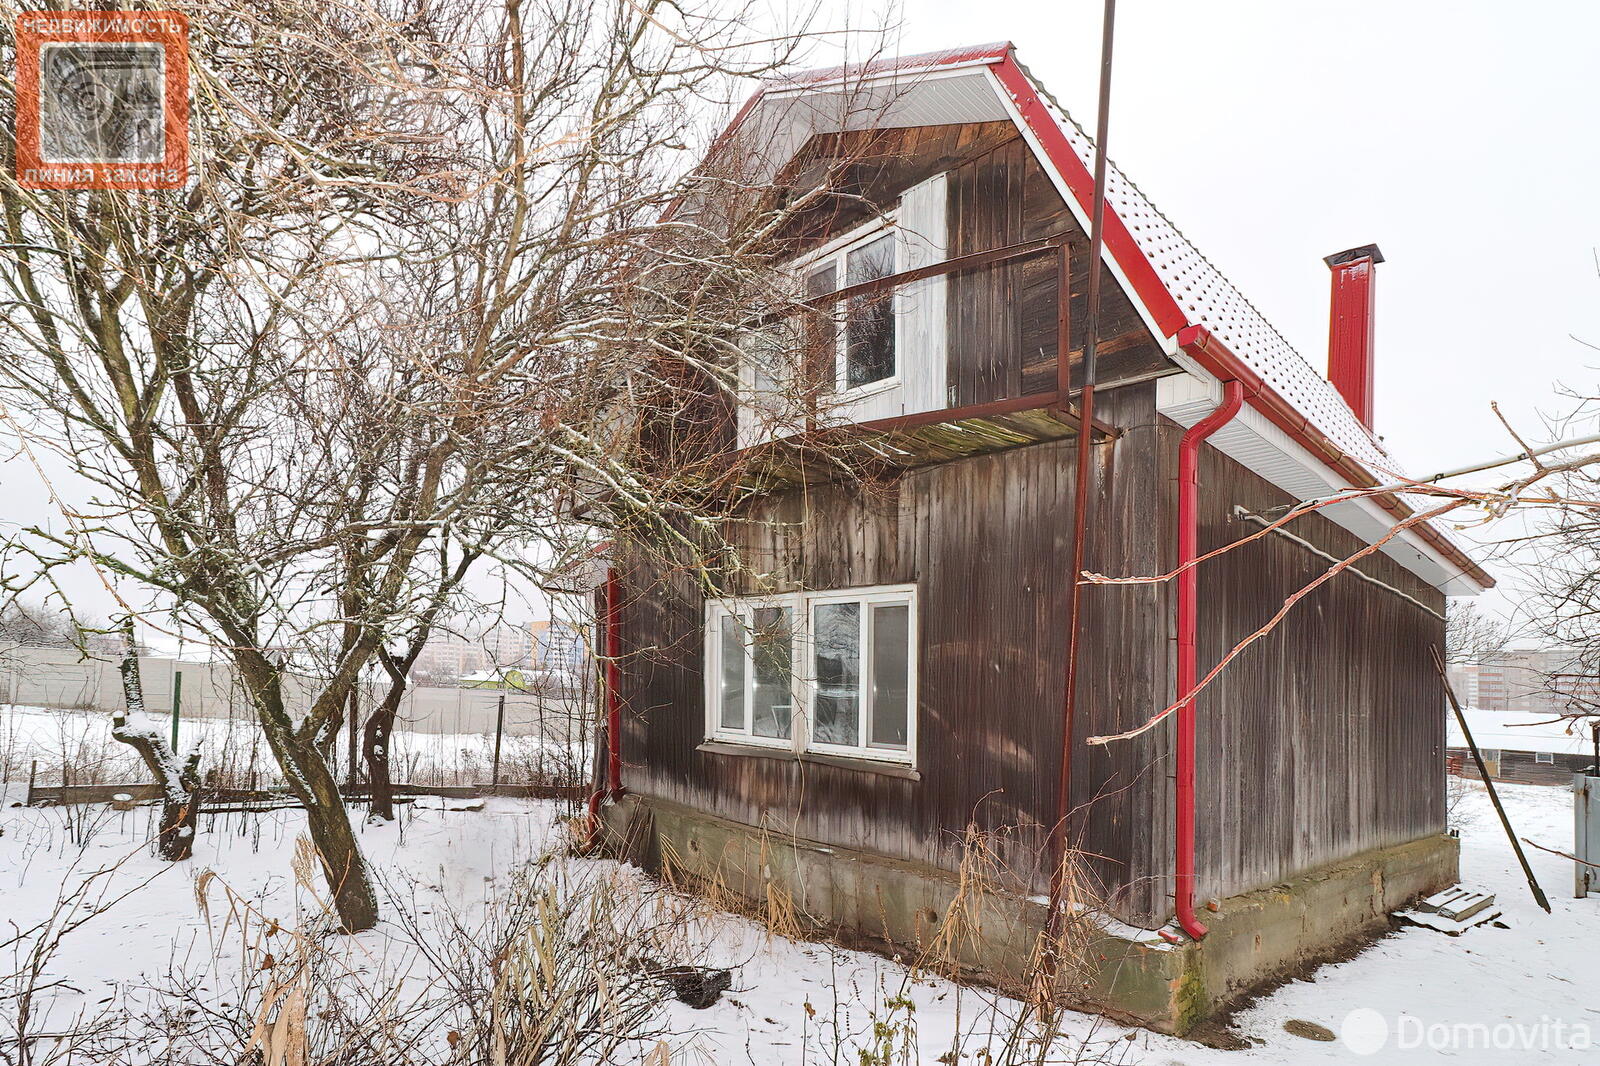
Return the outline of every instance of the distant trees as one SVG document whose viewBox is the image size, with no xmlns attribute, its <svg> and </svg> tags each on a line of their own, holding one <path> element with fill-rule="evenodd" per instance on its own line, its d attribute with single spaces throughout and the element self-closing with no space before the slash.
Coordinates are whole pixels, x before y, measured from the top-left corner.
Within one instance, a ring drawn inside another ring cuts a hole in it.
<svg viewBox="0 0 1600 1066">
<path fill-rule="evenodd" d="M 292 1 L 257 10 L 205 0 L 177 5 L 192 14 L 194 174 L 184 190 L 42 192 L 17 185 L 9 141 L 0 160 L 0 398 L 16 448 L 52 456 L 69 472 L 51 487 L 61 515 L 0 542 L 0 590 L 13 597 L 53 589 L 58 569 L 88 562 L 131 615 L 209 646 L 231 665 L 291 789 L 301 801 L 341 925 L 359 931 L 377 921 L 378 901 L 327 757 L 358 681 L 380 663 L 399 691 L 407 657 L 440 612 L 459 605 L 465 567 L 496 566 L 536 579 L 614 531 L 687 549 L 694 567 L 715 556 L 715 518 L 737 499 L 738 471 L 710 467 L 718 418 L 741 377 L 741 336 L 794 296 L 771 270 L 779 223 L 817 198 L 812 187 L 771 192 L 747 172 L 753 153 L 694 171 L 700 118 L 741 78 L 786 66 L 795 38 L 745 26 L 742 4 L 691 11 L 655 0 L 383 0 L 358 7 Z M 310 708 L 298 715 L 284 695 L 289 667 L 308 683 Z M 0 112 L 15 113 L 10 82 L 0 85 Z"/>
<path fill-rule="evenodd" d="M 1509 628 L 1506 623 L 1483 612 L 1470 600 L 1454 599 L 1447 602 L 1446 615 L 1445 660 L 1451 664 L 1475 663 L 1489 659 L 1504 651 L 1510 638 Z"/>
<path fill-rule="evenodd" d="M 13 599 L 0 605 L 0 645 L 10 644 L 37 647 L 73 647 L 81 637 L 78 628 L 67 614 L 51 610 L 41 603 Z"/>
</svg>

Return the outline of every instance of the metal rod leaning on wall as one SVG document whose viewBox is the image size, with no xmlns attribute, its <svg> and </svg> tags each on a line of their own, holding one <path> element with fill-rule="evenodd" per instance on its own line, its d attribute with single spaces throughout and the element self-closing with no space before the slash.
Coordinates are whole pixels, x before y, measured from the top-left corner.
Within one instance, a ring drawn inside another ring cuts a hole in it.
<svg viewBox="0 0 1600 1066">
<path fill-rule="evenodd" d="M 1108 137 L 1115 12 L 1115 0 L 1104 0 L 1091 226 L 1088 266 L 1089 270 L 1081 392 L 1079 397 L 1072 535 L 1066 604 L 1067 626 L 1060 757 L 1058 765 L 1056 818 L 1051 830 L 1052 871 L 1049 889 L 1044 973 L 1053 980 L 1057 969 L 1056 953 L 1061 927 L 1061 906 L 1068 849 L 1071 774 L 1080 663 L 1080 577 L 1085 564 L 1085 541 L 1089 533 L 1093 500 L 1094 463 L 1091 458 L 1101 289 Z M 1068 342 L 1058 340 L 1058 374 L 1071 357 Z"/>
<path fill-rule="evenodd" d="M 1520 864 L 1536 902 L 1547 914 L 1553 910 L 1536 878 L 1500 800 L 1493 781 L 1488 773 L 1465 716 L 1449 682 L 1445 663 L 1436 645 L 1430 650 L 1448 701 L 1453 711 L 1493 805 Z"/>
</svg>

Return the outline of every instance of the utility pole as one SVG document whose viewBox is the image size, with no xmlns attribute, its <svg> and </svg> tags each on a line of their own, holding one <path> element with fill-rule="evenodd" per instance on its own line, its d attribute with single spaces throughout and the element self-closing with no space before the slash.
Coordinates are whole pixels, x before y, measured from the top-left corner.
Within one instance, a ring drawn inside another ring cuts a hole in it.
<svg viewBox="0 0 1600 1066">
<path fill-rule="evenodd" d="M 182 672 L 176 669 L 176 662 L 174 668 L 174 677 L 171 713 L 171 749 L 175 757 L 179 749 L 179 725 L 181 706 Z"/>
<path fill-rule="evenodd" d="M 500 767 L 501 747 L 506 699 L 503 689 L 498 698 L 495 740 L 493 756 L 491 790 L 497 793 L 500 781 Z"/>
</svg>

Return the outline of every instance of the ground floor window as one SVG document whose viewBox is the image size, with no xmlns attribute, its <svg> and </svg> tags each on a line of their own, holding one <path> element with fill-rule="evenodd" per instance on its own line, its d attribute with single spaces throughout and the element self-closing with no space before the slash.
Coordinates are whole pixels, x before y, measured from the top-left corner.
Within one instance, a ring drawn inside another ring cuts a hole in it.
<svg viewBox="0 0 1600 1066">
<path fill-rule="evenodd" d="M 1535 762 L 1538 764 L 1553 765 L 1555 761 L 1553 753 L 1545 752 L 1538 752 L 1535 756 Z"/>
<path fill-rule="evenodd" d="M 908 762 L 913 758 L 915 726 L 915 587 L 892 586 L 718 601 L 708 604 L 706 620 L 707 729 L 711 737 L 770 746 Z"/>
</svg>

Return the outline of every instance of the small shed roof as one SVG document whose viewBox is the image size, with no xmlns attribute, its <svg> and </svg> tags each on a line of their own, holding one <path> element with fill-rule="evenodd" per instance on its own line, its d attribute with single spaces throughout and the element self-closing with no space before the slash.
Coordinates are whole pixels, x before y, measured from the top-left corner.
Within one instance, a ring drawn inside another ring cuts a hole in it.
<svg viewBox="0 0 1600 1066">
<path fill-rule="evenodd" d="M 1592 754 L 1593 744 L 1587 729 L 1581 728 L 1569 733 L 1565 722 L 1551 722 L 1550 716 L 1524 712 L 1512 712 L 1469 708 L 1464 711 L 1475 742 L 1482 749 L 1579 755 Z M 1448 721 L 1448 747 L 1466 748 L 1466 740 L 1453 716 Z"/>
</svg>

